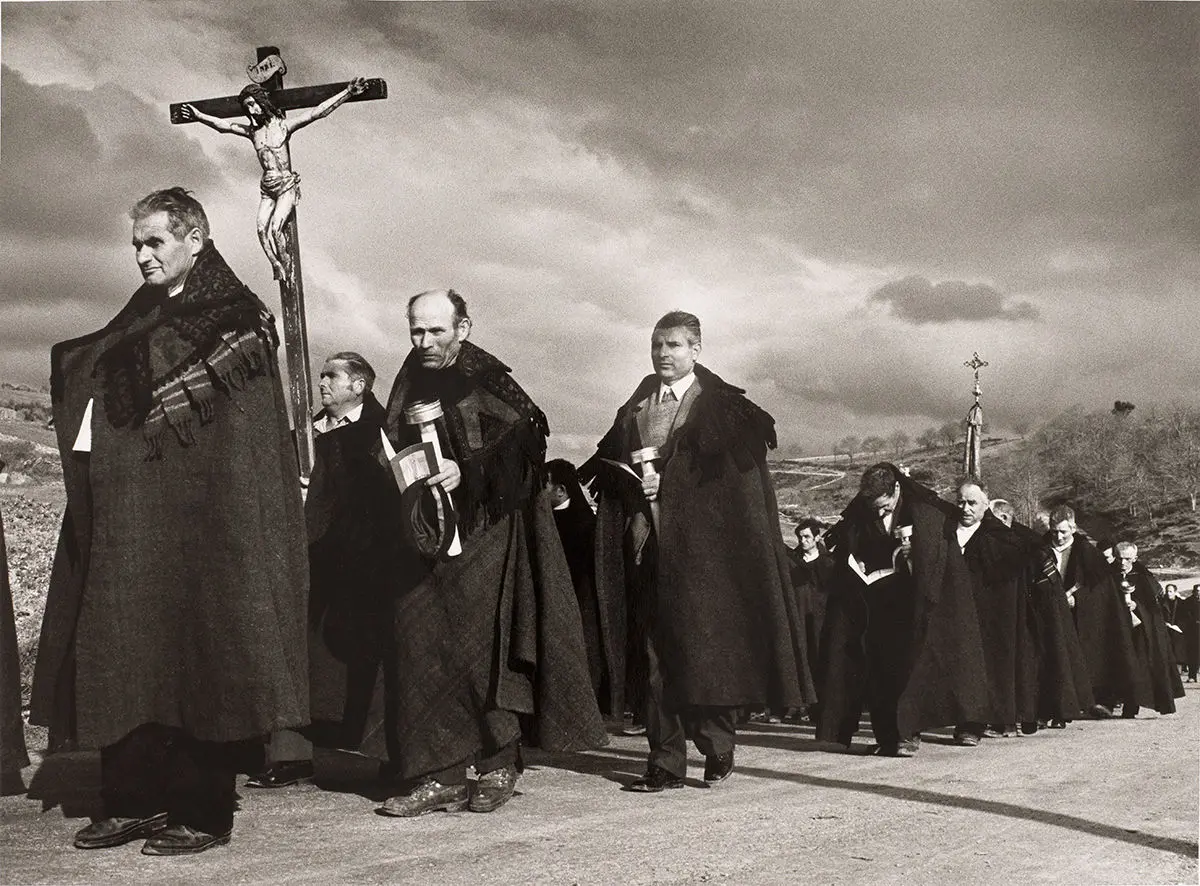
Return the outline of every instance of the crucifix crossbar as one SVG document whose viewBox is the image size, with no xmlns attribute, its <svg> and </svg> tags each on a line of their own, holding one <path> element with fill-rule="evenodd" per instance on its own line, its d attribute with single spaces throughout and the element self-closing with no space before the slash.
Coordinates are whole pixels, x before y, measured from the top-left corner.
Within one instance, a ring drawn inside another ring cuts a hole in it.
<svg viewBox="0 0 1200 886">
<path fill-rule="evenodd" d="M 279 281 L 290 394 L 300 471 L 305 478 L 311 473 L 313 459 L 311 380 L 295 202 L 299 199 L 299 176 L 292 170 L 289 143 L 292 132 L 325 116 L 343 103 L 387 99 L 387 83 L 379 78 L 283 89 L 283 75 L 288 71 L 275 46 L 257 47 L 258 63 L 246 69 L 252 83 L 242 94 L 170 104 L 170 119 L 173 124 L 203 123 L 220 132 L 248 137 L 255 146 L 263 172 L 258 220 L 259 239 Z M 308 109 L 307 113 L 285 121 L 280 111 Z M 238 116 L 247 116 L 249 124 L 224 122 Z"/>
</svg>

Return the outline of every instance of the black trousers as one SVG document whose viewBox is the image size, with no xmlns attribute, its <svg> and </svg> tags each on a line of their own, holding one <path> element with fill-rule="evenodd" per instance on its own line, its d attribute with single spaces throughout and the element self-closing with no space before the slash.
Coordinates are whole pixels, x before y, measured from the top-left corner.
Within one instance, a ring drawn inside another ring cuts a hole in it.
<svg viewBox="0 0 1200 886">
<path fill-rule="evenodd" d="M 261 741 L 226 743 L 198 741 L 179 728 L 144 723 L 116 743 L 101 749 L 101 793 L 106 817 L 147 817 L 166 811 L 170 824 L 188 825 L 209 834 L 224 834 L 232 829 L 235 801 L 235 776 L 248 756 L 261 755 Z"/>
<path fill-rule="evenodd" d="M 868 620 L 865 640 L 866 644 L 867 667 L 865 691 L 872 729 L 878 744 L 886 748 L 912 736 L 900 736 L 897 720 L 898 701 L 906 686 L 911 664 L 914 599 L 911 586 L 907 583 L 885 580 L 867 588 Z"/>
<path fill-rule="evenodd" d="M 732 752 L 735 746 L 736 717 L 737 709 L 728 707 L 691 707 L 676 709 L 667 703 L 664 691 L 664 677 L 659 657 L 651 636 L 647 636 L 645 646 L 648 681 L 646 687 L 646 733 L 650 748 L 648 763 L 659 767 L 678 777 L 684 777 L 687 768 L 686 743 L 690 739 L 705 757 Z"/>
</svg>

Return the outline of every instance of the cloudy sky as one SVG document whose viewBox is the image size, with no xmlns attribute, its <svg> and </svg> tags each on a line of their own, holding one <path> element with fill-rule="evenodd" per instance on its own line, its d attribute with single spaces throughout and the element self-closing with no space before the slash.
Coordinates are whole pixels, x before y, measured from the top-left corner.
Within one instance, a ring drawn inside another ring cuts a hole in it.
<svg viewBox="0 0 1200 886">
<path fill-rule="evenodd" d="M 194 190 L 208 208 L 216 243 L 243 278 L 273 306 L 279 297 L 253 233 L 259 170 L 248 142 L 196 125 L 170 126 L 168 103 L 237 93 L 258 45 L 280 46 L 290 87 L 367 76 L 387 79 L 388 100 L 349 105 L 294 136 L 293 160 L 304 181 L 299 218 L 313 359 L 337 349 L 359 349 L 378 369 L 384 394 L 408 347 L 403 303 L 419 290 L 452 285 L 469 299 L 477 342 L 502 357 L 551 418 L 555 454 L 585 454 L 648 366 L 648 332 L 659 315 L 675 307 L 696 312 L 705 324 L 704 362 L 776 415 L 784 451 L 823 452 L 839 436 L 919 430 L 966 414 L 972 377 L 962 362 L 981 352 L 986 410 L 997 428 L 1047 417 L 1067 407 L 1198 399 L 1200 266 L 1200 4 L 1065 3 L 933 4 L 605 2 L 588 4 L 131 2 L 3 3 L 0 100 L 0 380 L 44 384 L 51 343 L 93 330 L 113 315 L 140 281 L 129 244 L 128 207 L 149 189 L 180 183 Z"/>
</svg>

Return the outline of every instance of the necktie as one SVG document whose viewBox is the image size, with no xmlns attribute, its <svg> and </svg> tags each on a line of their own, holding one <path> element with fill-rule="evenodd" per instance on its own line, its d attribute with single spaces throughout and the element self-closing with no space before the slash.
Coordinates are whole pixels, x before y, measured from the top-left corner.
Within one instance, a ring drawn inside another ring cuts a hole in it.
<svg viewBox="0 0 1200 886">
<path fill-rule="evenodd" d="M 660 402 L 666 403 L 667 402 L 673 402 L 677 400 L 677 398 L 672 388 L 667 387 L 660 399 Z"/>
</svg>

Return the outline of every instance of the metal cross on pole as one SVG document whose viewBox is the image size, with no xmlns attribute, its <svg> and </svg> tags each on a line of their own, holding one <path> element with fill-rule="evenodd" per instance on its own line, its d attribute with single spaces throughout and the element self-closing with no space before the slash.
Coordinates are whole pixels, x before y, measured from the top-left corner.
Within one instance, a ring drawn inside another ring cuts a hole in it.
<svg viewBox="0 0 1200 886">
<path fill-rule="evenodd" d="M 283 89 L 283 77 L 287 70 L 276 46 L 257 47 L 257 63 L 246 68 L 250 83 L 237 95 L 170 104 L 170 117 L 172 124 L 203 123 L 218 131 L 251 139 L 263 170 L 257 224 L 259 241 L 279 282 L 290 390 L 301 474 L 308 477 L 313 463 L 311 382 L 296 213 L 295 206 L 299 199 L 299 175 L 292 169 L 289 143 L 292 132 L 331 113 L 343 103 L 387 98 L 386 82 L 379 78 L 288 89 Z M 293 118 L 286 117 L 287 110 L 304 110 Z M 238 116 L 246 116 L 248 123 L 228 122 Z"/>
<path fill-rule="evenodd" d="M 963 365 L 974 370 L 974 402 L 968 413 L 966 421 L 967 429 L 963 460 L 963 474 L 969 476 L 981 477 L 981 449 L 983 418 L 983 412 L 980 398 L 982 393 L 979 381 L 979 370 L 989 365 L 987 361 L 981 359 L 978 352 L 974 352 L 971 360 L 965 361 Z"/>
</svg>

